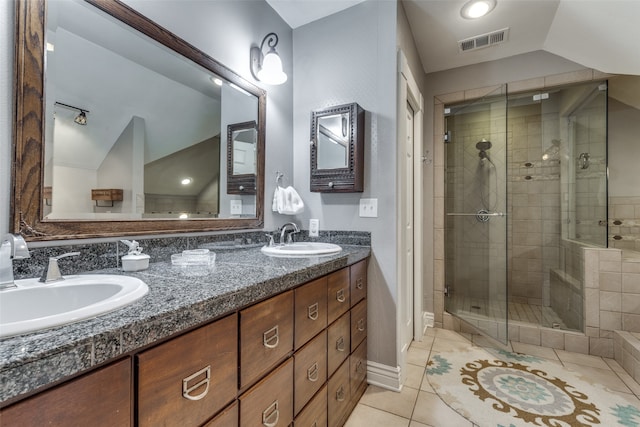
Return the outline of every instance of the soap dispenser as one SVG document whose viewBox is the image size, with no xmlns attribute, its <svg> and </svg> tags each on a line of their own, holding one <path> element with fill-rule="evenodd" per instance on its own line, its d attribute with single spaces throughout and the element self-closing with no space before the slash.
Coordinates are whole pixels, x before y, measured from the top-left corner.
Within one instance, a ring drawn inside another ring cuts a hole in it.
<svg viewBox="0 0 640 427">
<path fill-rule="evenodd" d="M 127 255 L 122 256 L 122 267 L 123 271 L 131 271 L 129 272 L 144 270 L 148 268 L 150 256 L 147 254 L 142 254 L 143 248 L 139 246 L 138 242 L 134 240 L 133 241 L 125 240 L 119 240 L 130 248 Z"/>
</svg>

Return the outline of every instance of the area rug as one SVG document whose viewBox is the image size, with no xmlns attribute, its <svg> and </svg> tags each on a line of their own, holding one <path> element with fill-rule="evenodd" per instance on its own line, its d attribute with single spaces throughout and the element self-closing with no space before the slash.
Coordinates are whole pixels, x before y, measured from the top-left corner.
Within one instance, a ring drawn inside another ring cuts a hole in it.
<svg viewBox="0 0 640 427">
<path fill-rule="evenodd" d="M 432 354 L 427 364 L 426 372 L 428 381 L 441 399 L 457 412 L 478 426 L 489 427 L 551 426 L 556 427 L 605 426 L 620 426 L 635 427 L 640 426 L 640 408 L 631 404 L 621 396 L 599 384 L 590 382 L 579 374 L 545 359 L 527 355 L 477 347 L 472 347 L 467 350 Z"/>
</svg>

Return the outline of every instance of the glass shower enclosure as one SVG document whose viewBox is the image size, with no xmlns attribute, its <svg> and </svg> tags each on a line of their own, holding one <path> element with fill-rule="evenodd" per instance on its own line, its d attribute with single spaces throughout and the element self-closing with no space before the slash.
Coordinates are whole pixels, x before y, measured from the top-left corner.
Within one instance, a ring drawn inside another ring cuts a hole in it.
<svg viewBox="0 0 640 427">
<path fill-rule="evenodd" d="M 445 284 L 446 288 L 445 309 L 482 332 L 504 343 L 508 340 L 508 322 L 522 322 L 545 327 L 583 331 L 583 270 L 581 251 L 584 247 L 607 247 L 606 112 L 606 82 L 591 82 L 538 91 L 510 94 L 505 86 L 478 100 L 445 106 Z"/>
</svg>

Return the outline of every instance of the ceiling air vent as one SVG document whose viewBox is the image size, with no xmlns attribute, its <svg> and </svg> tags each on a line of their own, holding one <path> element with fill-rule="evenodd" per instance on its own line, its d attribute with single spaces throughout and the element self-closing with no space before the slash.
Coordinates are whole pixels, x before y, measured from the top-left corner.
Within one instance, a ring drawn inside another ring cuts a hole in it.
<svg viewBox="0 0 640 427">
<path fill-rule="evenodd" d="M 480 35 L 465 39 L 458 42 L 459 49 L 461 52 L 465 52 L 495 45 L 506 41 L 508 37 L 509 28 L 505 28 L 503 29 Z"/>
</svg>

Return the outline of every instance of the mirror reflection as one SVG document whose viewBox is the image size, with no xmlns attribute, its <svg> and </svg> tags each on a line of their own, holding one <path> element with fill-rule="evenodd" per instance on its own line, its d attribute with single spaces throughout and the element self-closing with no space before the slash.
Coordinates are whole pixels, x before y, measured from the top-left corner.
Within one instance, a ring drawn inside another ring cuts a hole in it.
<svg viewBox="0 0 640 427">
<path fill-rule="evenodd" d="M 330 115 L 318 118 L 317 143 L 317 165 L 318 169 L 336 169 L 348 167 L 348 162 L 350 135 L 349 113 L 338 114 Z"/>
<path fill-rule="evenodd" d="M 46 54 L 44 186 L 47 190 L 43 211 L 45 219 L 93 219 L 97 220 L 163 218 L 209 218 L 232 217 L 228 207 L 232 198 L 223 186 L 228 161 L 220 154 L 226 152 L 226 130 L 229 123 L 254 122 L 253 130 L 238 134 L 237 150 L 246 150 L 246 159 L 240 163 L 241 153 L 234 155 L 233 172 L 254 174 L 254 195 L 255 189 L 258 98 L 85 3 L 77 0 L 48 1 L 46 34 L 47 48 Z M 95 198 L 96 190 L 121 192 L 121 199 Z M 242 210 L 243 216 L 255 216 L 255 195 L 243 204 L 253 211 Z"/>
<path fill-rule="evenodd" d="M 256 193 L 257 153 L 257 130 L 255 121 L 247 121 L 249 122 L 237 123 L 228 125 L 227 134 L 227 168 L 228 172 L 227 181 L 227 194 L 250 195 Z"/>
</svg>

